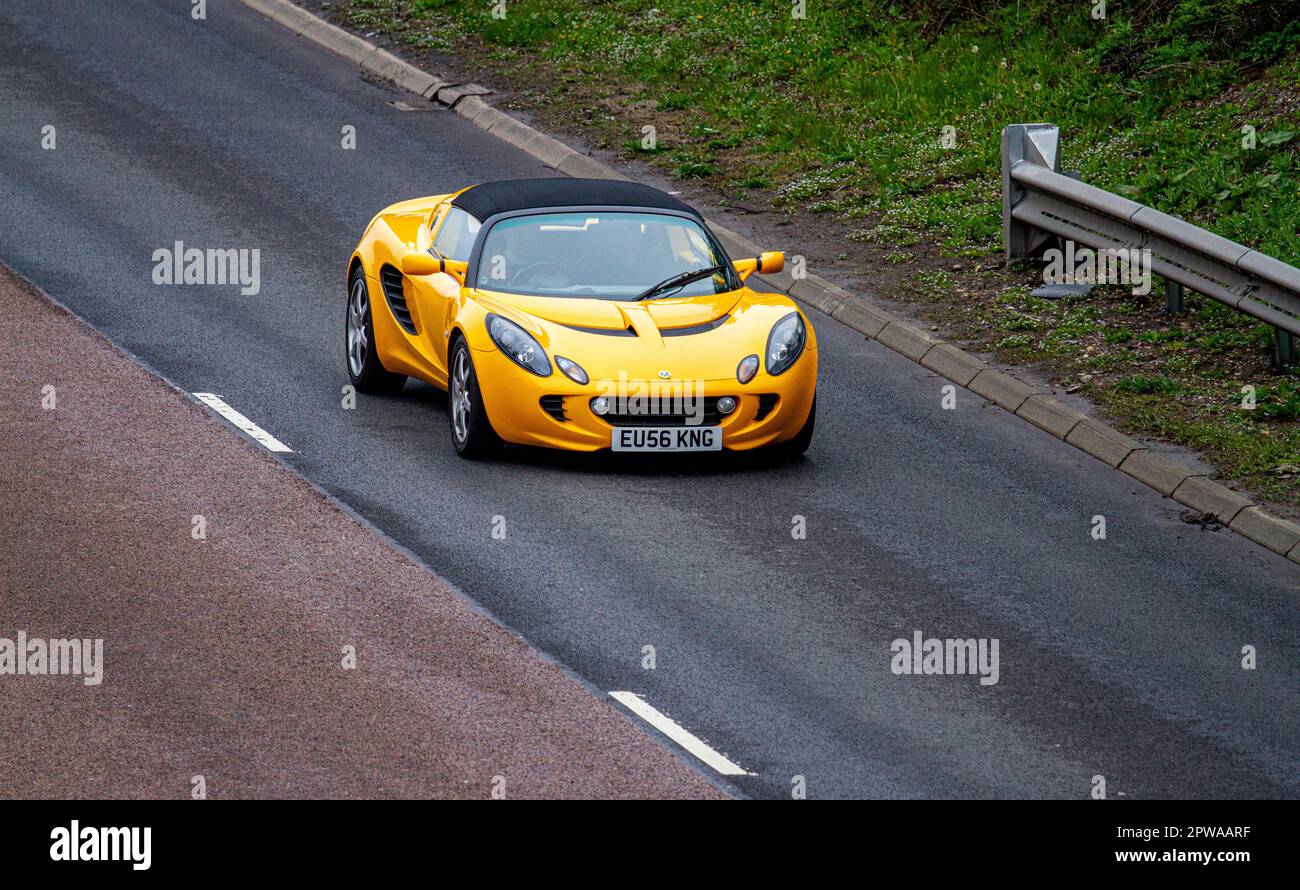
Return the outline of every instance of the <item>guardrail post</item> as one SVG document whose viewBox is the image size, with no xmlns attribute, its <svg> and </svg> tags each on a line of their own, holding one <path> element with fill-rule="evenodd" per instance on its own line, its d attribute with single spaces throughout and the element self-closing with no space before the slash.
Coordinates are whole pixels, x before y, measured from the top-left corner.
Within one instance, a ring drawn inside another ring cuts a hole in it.
<svg viewBox="0 0 1300 890">
<path fill-rule="evenodd" d="M 1294 335 L 1279 328 L 1274 328 L 1274 364 L 1279 369 L 1289 365 L 1295 364 L 1297 359 Z"/>
<path fill-rule="evenodd" d="M 1005 260 L 1009 261 L 1028 258 L 1036 253 L 1052 236 L 1013 219 L 1012 210 L 1024 196 L 1025 190 L 1011 178 L 1011 167 L 1021 161 L 1029 161 L 1056 172 L 1058 167 L 1059 128 L 1051 124 L 1010 124 L 1003 129 L 1001 141 L 1002 178 L 1002 214 Z"/>
<path fill-rule="evenodd" d="M 1184 289 L 1182 284 L 1172 280 L 1166 279 L 1166 312 L 1171 315 L 1178 315 L 1183 313 L 1184 309 Z"/>
</svg>

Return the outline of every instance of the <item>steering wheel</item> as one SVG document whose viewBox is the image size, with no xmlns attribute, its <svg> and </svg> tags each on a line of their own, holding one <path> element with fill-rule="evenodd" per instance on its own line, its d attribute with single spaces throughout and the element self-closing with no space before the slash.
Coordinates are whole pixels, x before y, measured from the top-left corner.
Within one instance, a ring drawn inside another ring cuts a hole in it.
<svg viewBox="0 0 1300 890">
<path fill-rule="evenodd" d="M 544 267 L 549 267 L 554 270 L 567 279 L 569 277 L 562 266 L 558 262 L 544 260 L 531 263 L 525 266 L 515 273 L 510 279 L 511 284 L 518 283 L 528 275 Z"/>
</svg>

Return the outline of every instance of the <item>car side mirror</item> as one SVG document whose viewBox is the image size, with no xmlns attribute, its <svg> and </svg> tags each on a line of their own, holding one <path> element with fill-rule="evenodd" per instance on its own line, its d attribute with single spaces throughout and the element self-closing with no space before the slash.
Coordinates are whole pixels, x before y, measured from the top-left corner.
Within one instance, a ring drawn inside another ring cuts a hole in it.
<svg viewBox="0 0 1300 890">
<path fill-rule="evenodd" d="M 419 276 L 436 274 L 440 272 L 444 272 L 450 275 L 463 285 L 467 274 L 468 262 L 441 258 L 425 252 L 408 252 L 401 258 L 402 273 L 409 276 Z"/>
<path fill-rule="evenodd" d="M 770 251 L 762 253 L 759 257 L 737 260 L 733 265 L 743 281 L 753 274 L 776 274 L 784 269 L 784 253 Z"/>
<path fill-rule="evenodd" d="M 457 280 L 463 286 L 467 277 L 468 267 L 468 263 L 465 261 L 446 259 L 442 261 L 443 271 Z"/>
<path fill-rule="evenodd" d="M 426 252 L 408 252 L 401 258 L 401 269 L 404 274 L 410 276 L 420 276 L 434 274 L 441 271 L 441 260 Z"/>
</svg>

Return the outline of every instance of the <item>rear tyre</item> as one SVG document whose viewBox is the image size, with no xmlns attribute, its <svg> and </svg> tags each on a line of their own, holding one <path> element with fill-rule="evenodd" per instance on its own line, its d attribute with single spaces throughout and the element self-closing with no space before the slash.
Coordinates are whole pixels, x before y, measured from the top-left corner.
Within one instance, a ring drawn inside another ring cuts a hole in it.
<svg viewBox="0 0 1300 890">
<path fill-rule="evenodd" d="M 377 354 L 373 323 L 372 310 L 368 289 L 362 269 L 358 264 L 349 279 L 348 301 L 345 319 L 345 354 L 350 380 L 357 391 L 370 394 L 386 394 L 400 391 L 406 382 L 406 375 L 389 372 L 382 365 Z"/>
<path fill-rule="evenodd" d="M 492 427 L 485 409 L 468 345 L 463 338 L 457 338 L 451 353 L 448 382 L 449 412 L 453 444 L 458 455 L 467 459 L 476 460 L 491 457 L 501 449 L 502 441 Z"/>
<path fill-rule="evenodd" d="M 814 397 L 807 419 L 798 434 L 791 439 L 774 446 L 781 456 L 790 459 L 794 459 L 803 455 L 809 448 L 814 432 L 816 413 L 816 397 Z"/>
</svg>

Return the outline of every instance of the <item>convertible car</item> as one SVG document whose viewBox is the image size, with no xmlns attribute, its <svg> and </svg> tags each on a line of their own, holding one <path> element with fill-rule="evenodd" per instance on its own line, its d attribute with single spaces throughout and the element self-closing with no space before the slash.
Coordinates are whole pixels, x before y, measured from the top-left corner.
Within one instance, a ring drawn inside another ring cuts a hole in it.
<svg viewBox="0 0 1300 890">
<path fill-rule="evenodd" d="M 777 252 L 732 261 L 696 210 L 662 191 L 632 182 L 557 178 L 485 183 L 458 192 L 395 203 L 372 219 L 348 263 L 345 336 L 348 373 L 358 392 L 377 393 L 398 391 L 411 376 L 448 390 L 452 443 L 464 458 L 488 457 L 504 442 L 582 451 L 739 451 L 771 446 L 797 456 L 809 447 L 815 422 L 816 338 L 806 316 L 784 295 L 756 292 L 745 283 L 755 274 L 780 272 L 785 258 Z"/>
</svg>

